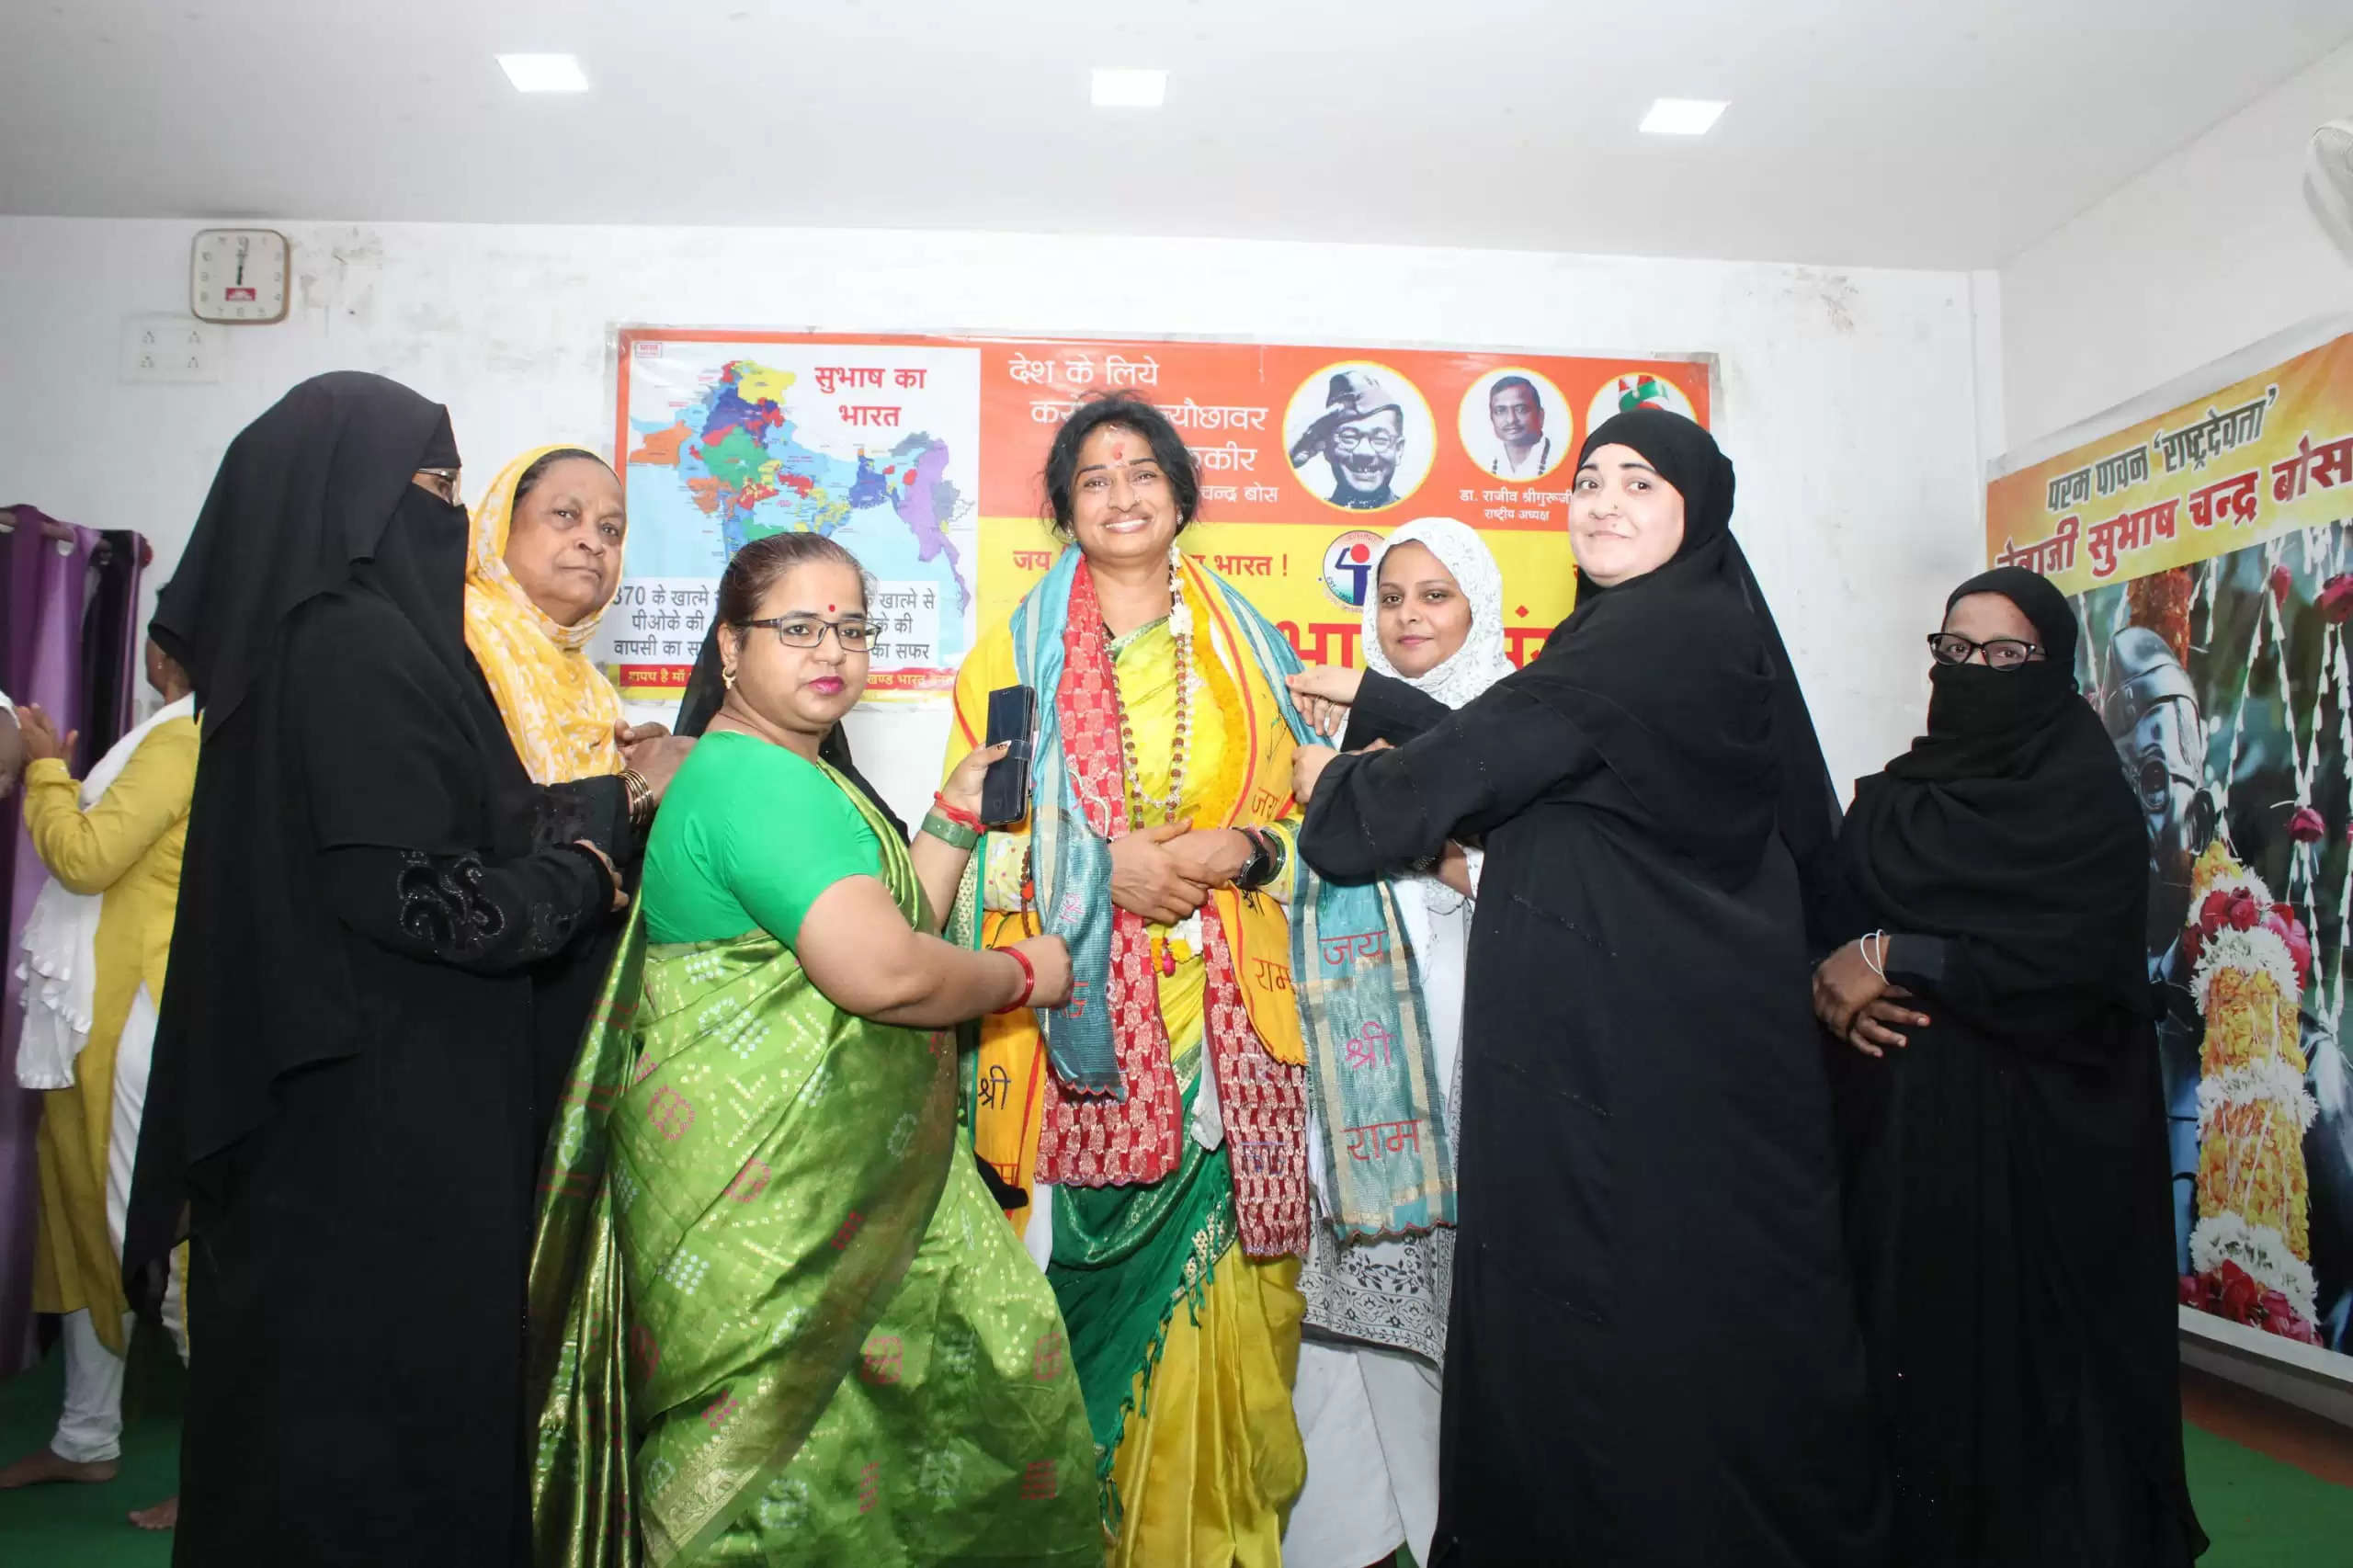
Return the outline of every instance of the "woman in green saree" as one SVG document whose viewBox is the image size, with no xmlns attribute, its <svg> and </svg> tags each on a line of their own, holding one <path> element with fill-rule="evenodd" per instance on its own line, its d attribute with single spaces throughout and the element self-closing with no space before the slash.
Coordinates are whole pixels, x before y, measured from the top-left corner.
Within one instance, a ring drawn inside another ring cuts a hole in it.
<svg viewBox="0 0 2353 1568">
<path fill-rule="evenodd" d="M 1059 937 L 1034 937 L 1014 953 L 961 951 L 935 936 L 977 835 L 966 828 L 991 750 L 950 779 L 911 850 L 870 800 L 818 757 L 824 737 L 863 691 L 868 661 L 864 584 L 854 557 L 821 536 L 786 533 L 745 546 L 722 581 L 718 608 L 729 696 L 670 790 L 648 847 L 639 908 L 584 1049 L 553 1141 L 531 1278 L 534 1527 L 540 1563 L 1097 1563 L 1103 1558 L 1091 1436 L 1055 1301 L 983 1183 L 956 1123 L 953 1025 L 995 1010 L 1061 1005 L 1069 995 L 1069 959 Z"/>
</svg>

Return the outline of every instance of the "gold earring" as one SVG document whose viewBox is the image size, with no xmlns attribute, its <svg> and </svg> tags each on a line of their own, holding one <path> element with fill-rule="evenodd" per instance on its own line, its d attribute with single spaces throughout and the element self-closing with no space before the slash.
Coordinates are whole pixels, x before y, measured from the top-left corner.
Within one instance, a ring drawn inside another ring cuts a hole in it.
<svg viewBox="0 0 2353 1568">
<path fill-rule="evenodd" d="M 722 672 L 722 680 L 726 688 L 732 691 L 735 685 L 737 677 L 736 670 L 733 667 L 723 667 Z"/>
</svg>

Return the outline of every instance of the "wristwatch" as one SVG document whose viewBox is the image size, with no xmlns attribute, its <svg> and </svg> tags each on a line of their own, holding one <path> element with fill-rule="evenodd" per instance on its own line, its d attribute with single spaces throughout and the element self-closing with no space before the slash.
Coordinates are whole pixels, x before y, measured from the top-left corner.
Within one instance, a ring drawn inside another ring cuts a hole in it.
<svg viewBox="0 0 2353 1568">
<path fill-rule="evenodd" d="M 1240 829 L 1252 846 L 1252 855 L 1235 876 L 1235 885 L 1245 891 L 1255 891 L 1265 886 L 1278 875 L 1282 866 L 1282 847 L 1279 841 L 1258 828 L 1245 826 Z"/>
</svg>

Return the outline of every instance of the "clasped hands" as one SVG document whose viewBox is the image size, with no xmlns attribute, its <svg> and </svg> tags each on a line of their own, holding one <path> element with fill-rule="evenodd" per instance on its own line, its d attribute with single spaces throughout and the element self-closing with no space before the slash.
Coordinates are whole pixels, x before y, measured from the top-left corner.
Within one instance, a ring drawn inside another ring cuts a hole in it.
<svg viewBox="0 0 2353 1568">
<path fill-rule="evenodd" d="M 1184 822 L 1137 831 L 1111 843 L 1113 903 L 1155 924 L 1173 924 L 1193 914 L 1215 889 L 1230 885 L 1252 855 L 1252 845 L 1245 835 L 1233 829 L 1196 830 Z M 1360 683 L 1361 672 L 1343 667 L 1305 670 L 1287 677 L 1287 686 L 1309 728 L 1328 737 L 1341 733 Z M 1336 751 L 1325 745 L 1298 747 L 1294 756 L 1294 797 L 1302 804 L 1310 798 L 1316 778 Z"/>
<path fill-rule="evenodd" d="M 26 762 L 69 759 L 79 737 L 79 731 L 66 732 L 61 736 L 54 722 L 40 704 L 27 703 L 17 708 L 17 724 Z"/>
<path fill-rule="evenodd" d="M 1178 821 L 1134 831 L 1109 843 L 1113 903 L 1155 924 L 1175 925 L 1195 913 L 1215 889 L 1229 886 L 1253 856 L 1253 845 L 1244 834 L 1233 828 L 1196 829 L 1189 822 Z"/>
</svg>

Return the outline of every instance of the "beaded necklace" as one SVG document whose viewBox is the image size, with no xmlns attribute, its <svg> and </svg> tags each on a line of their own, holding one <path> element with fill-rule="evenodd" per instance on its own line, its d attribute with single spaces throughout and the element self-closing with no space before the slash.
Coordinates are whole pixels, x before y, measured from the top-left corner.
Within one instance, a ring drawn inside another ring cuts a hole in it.
<svg viewBox="0 0 2353 1568">
<path fill-rule="evenodd" d="M 1136 744 L 1126 705 L 1114 682 L 1114 697 L 1118 706 L 1131 832 L 1151 824 L 1146 820 L 1147 806 L 1158 806 L 1160 824 L 1176 821 L 1180 809 L 1188 733 L 1191 649 L 1190 614 L 1183 602 L 1176 546 L 1171 545 L 1169 578 L 1172 608 L 1168 619 L 1176 650 L 1176 699 L 1169 777 L 1165 802 L 1147 802 L 1142 794 Z"/>
<path fill-rule="evenodd" d="M 1147 807 L 1158 807 L 1160 824 L 1176 821 L 1181 806 L 1188 736 L 1193 619 L 1182 594 L 1180 551 L 1172 541 L 1168 558 L 1171 608 L 1168 620 L 1176 649 L 1176 709 L 1168 784 L 1165 801 L 1147 801 L 1142 793 L 1136 744 L 1125 701 L 1114 678 L 1113 693 L 1118 708 L 1131 833 L 1153 824 L 1146 821 Z M 1187 957 L 1200 945 L 1200 925 L 1198 912 L 1175 926 L 1166 940 L 1156 939 L 1158 967 L 1164 975 L 1174 975 L 1181 949 Z"/>
</svg>

